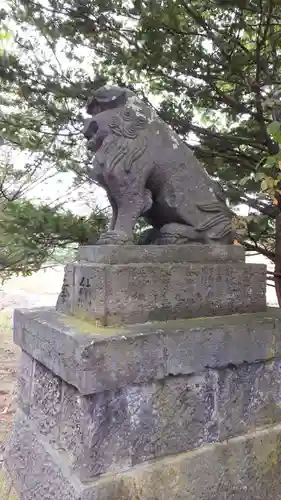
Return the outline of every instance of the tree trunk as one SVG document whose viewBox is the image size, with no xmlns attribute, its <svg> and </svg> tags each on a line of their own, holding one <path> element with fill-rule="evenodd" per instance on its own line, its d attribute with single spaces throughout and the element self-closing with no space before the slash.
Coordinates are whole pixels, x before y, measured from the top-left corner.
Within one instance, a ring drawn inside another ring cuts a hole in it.
<svg viewBox="0 0 281 500">
<path fill-rule="evenodd" d="M 281 306 L 281 212 L 279 212 L 276 218 L 276 233 L 275 254 L 275 286 L 276 294 L 279 306 L 280 308 Z"/>
</svg>

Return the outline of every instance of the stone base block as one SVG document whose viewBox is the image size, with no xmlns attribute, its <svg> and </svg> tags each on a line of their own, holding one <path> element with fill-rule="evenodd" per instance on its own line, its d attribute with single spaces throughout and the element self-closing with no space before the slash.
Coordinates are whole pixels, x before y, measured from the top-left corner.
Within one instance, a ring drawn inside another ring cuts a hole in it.
<svg viewBox="0 0 281 500">
<path fill-rule="evenodd" d="M 156 245 L 147 245 L 149 246 L 125 244 L 127 245 L 96 245 L 82 246 L 78 249 L 77 256 L 77 261 L 100 264 L 109 264 L 114 265 L 118 264 L 145 263 L 143 262 L 157 264 L 170 262 L 171 263 L 181 263 L 185 262 L 192 263 L 231 263 L 245 262 L 245 253 L 243 247 L 239 245 L 206 245 L 198 244 Z"/>
<path fill-rule="evenodd" d="M 162 321 L 199 316 L 225 315 L 236 313 L 265 311 L 266 305 L 266 269 L 264 265 L 246 264 L 243 260 L 243 249 L 234 246 L 222 247 L 203 245 L 179 245 L 136 247 L 131 245 L 122 247 L 107 246 L 103 247 L 82 247 L 78 254 L 79 261 L 66 267 L 63 287 L 57 303 L 57 310 L 85 319 L 90 319 L 100 325 L 111 325 L 141 323 L 149 321 Z"/>
<path fill-rule="evenodd" d="M 281 309 L 269 308 L 266 313 L 261 313 L 202 318 L 112 327 L 97 327 L 95 324 L 59 313 L 53 308 L 41 308 L 30 310 L 16 310 L 14 317 L 14 341 L 24 351 L 63 380 L 77 388 L 81 394 L 86 395 L 108 390 L 112 390 L 136 384 L 147 384 L 150 380 L 158 381 L 170 376 L 191 375 L 203 372 L 207 368 L 216 369 L 229 366 L 237 366 L 244 363 L 251 364 L 258 360 L 281 359 Z M 27 378 L 31 377 L 32 368 L 29 363 L 24 370 Z"/>
<path fill-rule="evenodd" d="M 52 309 L 15 312 L 13 337 L 23 350 L 19 378 L 18 414 L 6 453 L 5 462 L 21 500 L 140 500 L 250 499 L 271 500 L 281 497 L 281 484 L 279 470 L 281 460 L 281 310 L 270 309 L 265 313 L 260 313 L 173 321 L 130 326 L 97 328 L 93 324 L 65 316 Z"/>
<path fill-rule="evenodd" d="M 21 500 L 171 500 L 223 500 L 227 499 L 242 500 L 246 499 L 275 500 L 281 498 L 281 424 L 257 430 L 222 443 L 211 444 L 190 452 L 168 457 L 137 466 L 126 472 L 107 475 L 87 484 L 83 484 L 69 470 L 64 455 L 50 447 L 49 443 L 35 431 L 25 415 L 19 411 L 15 422 L 14 431 L 7 448 L 6 465 L 13 479 Z"/>
</svg>

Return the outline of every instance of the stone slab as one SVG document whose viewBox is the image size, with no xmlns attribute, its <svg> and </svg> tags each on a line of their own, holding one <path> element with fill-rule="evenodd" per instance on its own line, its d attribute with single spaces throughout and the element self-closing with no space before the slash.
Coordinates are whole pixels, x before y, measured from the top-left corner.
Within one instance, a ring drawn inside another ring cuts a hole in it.
<svg viewBox="0 0 281 500">
<path fill-rule="evenodd" d="M 39 431 L 57 448 L 64 451 L 68 459 L 68 463 L 83 481 L 88 481 L 103 473 L 122 471 L 146 460 L 195 448 L 218 439 L 218 415 L 214 407 L 214 393 L 213 380 L 208 371 L 199 376 L 179 377 L 168 377 L 165 381 L 148 384 L 142 386 L 136 385 L 117 390 L 101 392 L 93 395 L 83 396 L 72 386 L 65 383 L 42 365 L 37 362 L 33 377 L 29 382 L 32 388 L 28 410 L 26 403 L 23 408 L 19 400 L 19 405 Z"/>
<path fill-rule="evenodd" d="M 117 264 L 144 263 L 178 263 L 182 262 L 195 263 L 201 263 L 214 262 L 218 263 L 229 262 L 245 262 L 245 253 L 244 248 L 240 245 L 208 245 L 196 244 L 174 245 L 128 245 L 94 245 L 82 246 L 78 249 L 77 256 L 77 262 L 84 261 L 93 263 L 108 264 L 112 265 Z"/>
<path fill-rule="evenodd" d="M 67 266 L 62 290 L 57 303 L 57 310 L 66 314 L 70 314 L 85 319 L 89 318 L 103 325 L 131 324 L 203 316 L 226 315 L 236 313 L 265 311 L 266 307 L 266 266 L 255 264 L 246 264 L 241 262 L 231 263 L 154 263 L 148 262 L 117 265 L 81 262 Z"/>
<path fill-rule="evenodd" d="M 251 363 L 261 360 L 270 360 L 281 357 L 281 310 L 270 307 L 265 313 L 234 315 L 225 317 L 201 318 L 118 327 L 99 327 L 90 322 L 85 322 L 62 314 L 53 309 L 47 309 L 17 310 L 14 316 L 14 341 L 28 354 L 41 363 L 66 382 L 78 388 L 81 394 L 93 394 L 105 390 L 116 389 L 135 384 L 143 384 L 155 380 L 161 380 L 170 375 L 186 375 L 200 373 L 206 368 L 218 368 L 244 363 Z"/>
<path fill-rule="evenodd" d="M 68 464 L 77 474 L 82 481 L 89 481 L 103 473 L 123 471 L 145 461 L 198 448 L 208 443 L 221 441 L 247 432 L 256 428 L 281 422 L 281 360 L 277 360 L 248 364 L 244 363 L 234 368 L 207 369 L 199 374 L 173 377 L 169 376 L 162 381 L 148 383 L 144 385 L 132 385 L 121 389 L 104 391 L 97 394 L 82 396 L 78 390 L 64 382 L 41 364 L 34 360 L 33 374 L 29 381 L 30 395 L 28 404 L 19 397 L 19 406 L 28 416 L 38 431 L 48 439 L 58 449 L 65 452 Z"/>
<path fill-rule="evenodd" d="M 24 415 L 19 410 L 14 429 L 7 448 L 5 460 L 6 466 L 13 480 L 21 500 L 160 500 L 223 500 L 227 499 L 240 500 L 248 499 L 275 500 L 281 497 L 281 480 L 280 476 L 281 460 L 281 424 L 255 431 L 219 444 L 211 444 L 196 450 L 139 465 L 126 472 L 119 474 L 106 474 L 93 482 L 83 485 L 67 466 L 64 455 L 53 449 L 40 434 L 36 433 Z"/>
</svg>

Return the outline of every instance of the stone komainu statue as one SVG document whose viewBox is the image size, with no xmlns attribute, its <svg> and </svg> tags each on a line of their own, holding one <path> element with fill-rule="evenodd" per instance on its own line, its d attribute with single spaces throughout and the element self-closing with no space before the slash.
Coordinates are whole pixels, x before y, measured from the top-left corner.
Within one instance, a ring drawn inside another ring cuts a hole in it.
<svg viewBox="0 0 281 500">
<path fill-rule="evenodd" d="M 131 240 L 136 221 L 141 215 L 153 228 L 147 232 L 144 243 L 181 243 L 192 242 L 232 244 L 233 240 L 231 221 L 231 211 L 227 208 L 220 188 L 208 175 L 185 144 L 159 117 L 154 110 L 142 101 L 130 89 L 105 86 L 97 90 L 88 105 L 87 112 L 91 117 L 85 121 L 84 134 L 88 141 L 88 148 L 94 153 L 93 166 L 89 170 L 90 177 L 106 190 L 113 212 L 111 223 L 108 231 L 100 240 L 104 243 L 122 243 Z"/>
</svg>

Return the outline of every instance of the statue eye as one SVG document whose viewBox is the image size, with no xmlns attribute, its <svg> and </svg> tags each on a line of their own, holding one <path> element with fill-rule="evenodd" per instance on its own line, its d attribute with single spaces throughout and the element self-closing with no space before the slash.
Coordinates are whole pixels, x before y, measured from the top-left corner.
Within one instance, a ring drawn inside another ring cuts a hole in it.
<svg viewBox="0 0 281 500">
<path fill-rule="evenodd" d="M 127 109 L 126 109 L 123 114 L 123 118 L 125 121 L 129 121 L 132 117 L 132 115 L 133 115 L 131 110 Z"/>
</svg>

